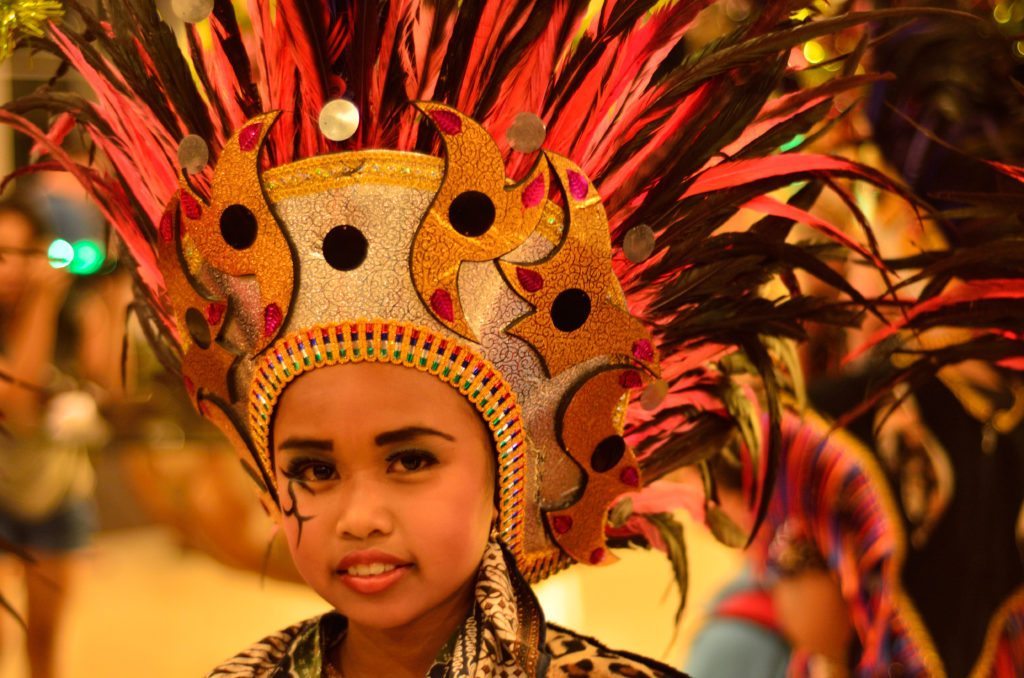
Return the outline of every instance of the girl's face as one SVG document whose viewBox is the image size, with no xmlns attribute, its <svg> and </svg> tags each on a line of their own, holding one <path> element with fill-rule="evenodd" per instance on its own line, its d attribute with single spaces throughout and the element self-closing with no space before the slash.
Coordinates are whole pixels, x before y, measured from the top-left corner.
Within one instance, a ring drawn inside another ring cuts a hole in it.
<svg viewBox="0 0 1024 678">
<path fill-rule="evenodd" d="M 408 367 L 387 364 L 359 363 L 320 368 L 305 374 L 285 389 L 276 411 L 272 440 L 284 531 L 297 569 L 308 583 L 351 622 L 385 630 L 405 625 L 434 610 L 469 600 L 494 516 L 494 466 L 490 435 L 478 413 L 462 395 L 436 377 Z"/>
</svg>

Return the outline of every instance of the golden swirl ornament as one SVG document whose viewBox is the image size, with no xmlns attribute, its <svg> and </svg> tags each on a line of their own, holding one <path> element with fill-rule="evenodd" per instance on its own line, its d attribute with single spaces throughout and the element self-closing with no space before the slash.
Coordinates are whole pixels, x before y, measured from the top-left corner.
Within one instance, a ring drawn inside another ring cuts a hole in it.
<svg viewBox="0 0 1024 678">
<path fill-rule="evenodd" d="M 441 135 L 445 148 L 446 164 L 442 184 L 416 236 L 411 255 L 413 279 L 421 298 L 438 320 L 463 337 L 473 340 L 478 336 L 468 325 L 458 287 L 459 271 L 464 262 L 490 261 L 509 253 L 521 245 L 536 228 L 541 216 L 549 187 L 549 176 L 545 163 L 538 163 L 519 184 L 508 185 L 501 153 L 491 137 L 481 126 L 452 108 L 438 104 L 420 102 L 415 105 L 424 113 Z"/>
</svg>

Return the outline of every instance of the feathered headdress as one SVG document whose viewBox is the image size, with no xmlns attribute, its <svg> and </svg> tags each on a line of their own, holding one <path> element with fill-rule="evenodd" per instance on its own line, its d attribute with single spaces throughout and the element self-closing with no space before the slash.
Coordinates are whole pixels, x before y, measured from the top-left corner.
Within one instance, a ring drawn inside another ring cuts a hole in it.
<svg viewBox="0 0 1024 678">
<path fill-rule="evenodd" d="M 848 69 L 824 86 L 775 97 L 787 81 L 789 49 L 809 39 L 882 16 L 901 18 L 923 13 L 915 10 L 797 21 L 790 14 L 810 2 L 763 3 L 727 37 L 697 48 L 688 33 L 711 0 L 412 1 L 250 1 L 247 14 L 220 0 L 202 23 L 187 23 L 184 49 L 149 0 L 104 0 L 96 12 L 69 0 L 66 20 L 23 44 L 54 53 L 90 85 L 91 99 L 47 87 L 0 109 L 0 120 L 33 137 L 49 158 L 18 173 L 64 168 L 80 180 L 116 228 L 134 262 L 151 335 L 170 364 L 180 368 L 198 407 L 232 438 L 272 510 L 277 501 L 266 434 L 276 396 L 297 373 L 351 359 L 403 363 L 435 374 L 466 394 L 487 419 L 499 450 L 503 533 L 525 574 L 535 580 L 572 561 L 607 562 L 608 508 L 624 496 L 683 466 L 707 463 L 738 431 L 748 439 L 746 487 L 763 514 L 783 397 L 793 374 L 784 340 L 801 338 L 804 321 L 852 323 L 865 300 L 824 262 L 820 245 L 786 242 L 792 224 L 802 220 L 871 263 L 879 259 L 807 210 L 834 176 L 852 177 L 892 186 L 877 172 L 836 157 L 778 150 L 836 117 L 832 95 L 871 80 Z M 60 150 L 60 140 L 74 126 L 84 129 L 110 162 L 110 172 L 78 164 Z M 663 520 L 637 519 L 618 525 L 617 538 L 649 545 L 675 533 Z M 802 268 L 846 295 L 838 304 L 803 295 L 791 273 Z M 741 208 L 764 216 L 747 229 L 720 229 Z M 758 443 L 759 401 L 775 423 L 765 445 Z M 39 108 L 53 114 L 48 130 L 38 129 L 23 116 Z M 708 517 L 719 535 L 727 534 L 727 519 L 712 506 Z M 797 182 L 803 186 L 786 200 L 776 192 Z M 762 295 L 763 286 L 780 281 L 780 292 Z"/>
</svg>

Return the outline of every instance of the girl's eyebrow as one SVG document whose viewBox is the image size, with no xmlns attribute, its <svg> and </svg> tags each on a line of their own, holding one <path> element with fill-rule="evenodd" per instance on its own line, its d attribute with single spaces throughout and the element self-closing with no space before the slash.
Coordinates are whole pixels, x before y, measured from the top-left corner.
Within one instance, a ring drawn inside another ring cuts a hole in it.
<svg viewBox="0 0 1024 678">
<path fill-rule="evenodd" d="M 318 451 L 333 452 L 333 441 L 329 439 L 297 438 L 293 437 L 285 440 L 279 447 L 280 450 L 291 449 L 299 449 L 309 451 L 313 450 Z"/>
<path fill-rule="evenodd" d="M 446 440 L 454 442 L 455 438 L 448 434 L 428 427 L 416 426 L 410 426 L 379 434 L 375 437 L 374 441 L 377 446 L 383 446 L 396 443 L 406 442 L 419 436 L 428 435 L 440 437 Z"/>
</svg>

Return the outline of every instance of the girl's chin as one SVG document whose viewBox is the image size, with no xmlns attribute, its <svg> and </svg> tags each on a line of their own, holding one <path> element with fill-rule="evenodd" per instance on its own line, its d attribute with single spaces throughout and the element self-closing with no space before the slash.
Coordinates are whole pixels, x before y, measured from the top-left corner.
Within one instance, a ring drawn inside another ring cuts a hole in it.
<svg viewBox="0 0 1024 678">
<path fill-rule="evenodd" d="M 425 611 L 410 608 L 407 603 L 392 605 L 385 604 L 369 605 L 353 605 L 335 606 L 336 610 L 347 619 L 350 627 L 355 626 L 376 631 L 386 631 L 406 627 L 422 616 Z"/>
</svg>

